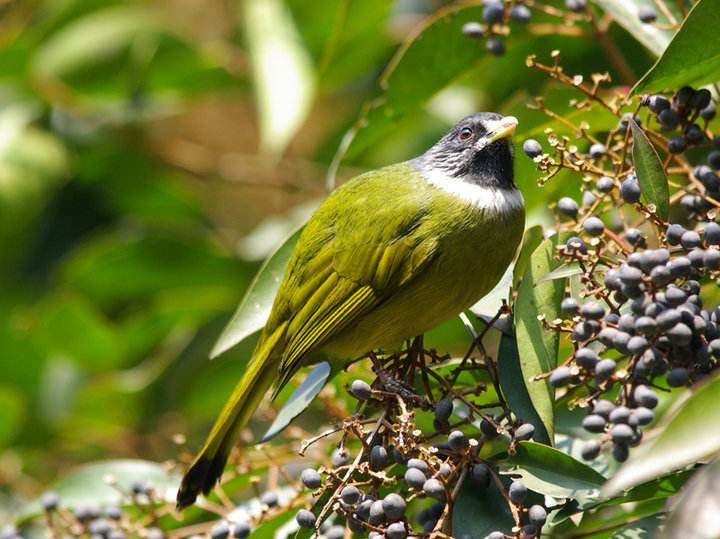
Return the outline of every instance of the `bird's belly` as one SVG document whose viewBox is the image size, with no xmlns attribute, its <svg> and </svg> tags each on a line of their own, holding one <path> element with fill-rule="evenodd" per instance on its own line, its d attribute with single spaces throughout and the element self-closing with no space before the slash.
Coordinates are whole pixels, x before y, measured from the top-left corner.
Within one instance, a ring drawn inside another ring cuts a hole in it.
<svg viewBox="0 0 720 539">
<path fill-rule="evenodd" d="M 356 322 L 322 347 L 323 352 L 331 357 L 348 359 L 360 356 L 373 349 L 384 348 L 394 348 L 404 340 L 421 334 L 439 325 L 473 304 L 491 290 L 497 283 L 513 258 L 522 234 L 522 227 L 517 232 L 513 227 L 501 231 L 498 235 L 487 237 L 487 227 L 482 227 L 486 230 L 467 230 L 444 238 L 440 246 L 439 254 L 422 275 L 369 312 L 359 318 Z"/>
</svg>

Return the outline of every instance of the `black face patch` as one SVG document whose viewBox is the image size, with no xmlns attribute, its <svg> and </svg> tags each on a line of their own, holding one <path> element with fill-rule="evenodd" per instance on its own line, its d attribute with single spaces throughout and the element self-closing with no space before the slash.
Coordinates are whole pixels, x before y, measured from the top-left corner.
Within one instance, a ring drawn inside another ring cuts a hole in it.
<svg viewBox="0 0 720 539">
<path fill-rule="evenodd" d="M 511 189 L 515 187 L 513 172 L 513 155 L 511 143 L 508 139 L 500 139 L 478 150 L 477 143 L 488 134 L 487 124 L 502 119 L 501 115 L 494 113 L 479 113 L 462 119 L 437 143 L 424 154 L 412 162 L 419 168 L 438 170 L 461 181 L 465 181 L 502 189 Z"/>
</svg>

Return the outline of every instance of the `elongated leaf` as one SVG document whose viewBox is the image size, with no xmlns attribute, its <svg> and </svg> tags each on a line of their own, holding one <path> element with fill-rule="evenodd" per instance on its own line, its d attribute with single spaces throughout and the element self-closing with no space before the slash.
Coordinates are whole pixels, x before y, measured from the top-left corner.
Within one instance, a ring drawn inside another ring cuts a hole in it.
<svg viewBox="0 0 720 539">
<path fill-rule="evenodd" d="M 709 457 L 720 452 L 720 407 L 716 404 L 720 393 L 720 375 L 716 374 L 713 378 L 698 387 L 673 416 L 669 418 L 663 431 L 654 439 L 643 444 L 619 470 L 615 475 L 603 488 L 603 496 L 613 496 L 628 488 Z"/>
<path fill-rule="evenodd" d="M 698 86 L 717 81 L 720 77 L 720 34 L 717 30 L 720 25 L 720 11 L 717 0 L 699 0 L 693 7 L 677 32 L 658 61 L 640 80 L 633 88 L 632 93 L 646 92 L 667 89 L 677 89 L 685 85 Z"/>
<path fill-rule="evenodd" d="M 134 40 L 141 36 L 147 36 L 160 31 L 162 26 L 157 18 L 153 16 L 147 9 L 134 5 L 121 4 L 96 11 L 77 19 L 44 41 L 35 54 L 32 67 L 35 74 L 41 78 L 60 77 L 93 61 L 98 58 L 105 58 L 131 45 Z"/>
<path fill-rule="evenodd" d="M 174 500 L 177 487 L 179 483 L 179 476 L 169 475 L 165 467 L 157 463 L 141 460 L 114 460 L 98 462 L 82 466 L 53 486 L 52 490 L 58 493 L 63 507 L 71 508 L 83 505 L 99 506 L 120 504 L 123 500 L 123 492 L 129 492 L 131 484 L 136 481 L 143 481 L 152 486 L 159 500 L 170 502 Z M 42 512 L 40 502 L 36 500 L 24 508 L 20 518 L 27 519 Z M 110 477 L 117 483 L 115 487 L 107 482 Z"/>
<path fill-rule="evenodd" d="M 244 8 L 244 22 L 254 77 L 256 96 L 260 117 L 261 149 L 271 153 L 281 153 L 304 121 L 312 103 L 315 91 L 315 82 L 310 55 L 306 51 L 289 12 L 281 0 L 245 0 L 242 4 Z"/>
<path fill-rule="evenodd" d="M 658 536 L 658 539 L 681 539 L 689 537 L 710 539 L 720 537 L 720 485 L 720 460 L 716 460 L 696 472 L 693 478 L 687 483 L 678 497 L 662 531 Z"/>
<path fill-rule="evenodd" d="M 663 499 L 652 499 L 630 504 L 626 504 L 613 508 L 613 511 L 587 511 L 572 519 L 566 519 L 554 526 L 552 530 L 552 537 L 564 538 L 579 537 L 595 539 L 650 539 L 654 536 L 654 532 L 661 521 L 657 521 L 659 513 L 663 511 L 667 502 Z"/>
<path fill-rule="evenodd" d="M 555 367 L 559 340 L 557 333 L 545 330 L 542 321 L 537 318 L 541 315 L 550 320 L 558 317 L 560 313 L 559 307 L 565 284 L 563 278 L 536 284 L 539 279 L 554 269 L 555 263 L 553 257 L 558 238 L 555 236 L 543 241 L 532 255 L 518 290 L 518 297 L 514 307 L 516 335 L 523 381 L 526 385 L 531 399 L 546 428 L 551 442 L 554 437 L 554 394 L 547 380 L 531 381 L 532 377 L 548 371 Z"/>
<path fill-rule="evenodd" d="M 657 153 L 641 128 L 634 121 L 630 120 L 633 136 L 632 154 L 642 195 L 648 203 L 655 205 L 657 214 L 662 220 L 667 220 L 669 209 L 669 191 L 668 180 L 664 171 L 662 163 Z"/>
<path fill-rule="evenodd" d="M 549 281 L 571 277 L 577 275 L 582 274 L 583 272 L 578 263 L 572 263 L 568 265 L 563 265 L 548 273 L 544 275 L 539 279 L 537 284 L 540 284 Z"/>
<path fill-rule="evenodd" d="M 511 473 L 520 474 L 526 486 L 533 491 L 549 496 L 579 499 L 597 495 L 601 487 L 605 482 L 605 478 L 592 468 L 557 449 L 538 443 L 529 441 L 519 443 L 516 454 L 510 457 L 506 463 L 514 468 Z"/>
<path fill-rule="evenodd" d="M 498 365 L 500 386 L 504 397 L 512 410 L 522 421 L 532 424 L 535 428 L 534 439 L 545 444 L 551 443 L 547 430 L 530 397 L 527 386 L 524 380 L 515 336 L 503 334 L 501 338 L 498 354 Z"/>
<path fill-rule="evenodd" d="M 594 0 L 605 12 L 610 14 L 616 22 L 656 56 L 660 56 L 672 38 L 672 30 L 660 29 L 653 25 L 643 23 L 638 16 L 638 10 L 641 5 L 655 5 L 651 0 Z M 674 2 L 667 2 L 671 10 L 677 12 Z M 659 21 L 665 23 L 669 21 L 660 13 Z M 677 20 L 681 18 L 678 13 Z"/>
<path fill-rule="evenodd" d="M 302 229 L 299 229 L 289 236 L 284 242 L 267 260 L 258 272 L 232 318 L 225 328 L 212 350 L 210 357 L 214 358 L 236 345 L 249 336 L 263 327 L 271 310 L 275 295 L 281 281 L 288 261 L 298 239 Z"/>
<path fill-rule="evenodd" d="M 274 437 L 287 427 L 291 421 L 299 415 L 310 405 L 313 400 L 325 385 L 331 373 L 330 363 L 322 362 L 314 367 L 313 369 L 303 381 L 295 390 L 281 409 L 271 425 L 263 436 L 260 442 L 266 442 Z"/>
<path fill-rule="evenodd" d="M 523 238 L 522 244 L 513 269 L 513 287 L 516 288 L 522 277 L 532 254 L 543 239 L 543 229 L 541 225 L 535 225 L 525 230 Z"/>
</svg>

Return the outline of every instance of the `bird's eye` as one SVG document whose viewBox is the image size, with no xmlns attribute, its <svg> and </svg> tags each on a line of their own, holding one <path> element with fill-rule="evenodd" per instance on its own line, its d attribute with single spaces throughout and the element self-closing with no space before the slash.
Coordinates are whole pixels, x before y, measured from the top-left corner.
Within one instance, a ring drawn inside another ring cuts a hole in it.
<svg viewBox="0 0 720 539">
<path fill-rule="evenodd" d="M 473 130 L 469 127 L 465 127 L 460 130 L 460 131 L 458 136 L 460 140 L 467 140 L 471 138 L 473 134 Z"/>
</svg>

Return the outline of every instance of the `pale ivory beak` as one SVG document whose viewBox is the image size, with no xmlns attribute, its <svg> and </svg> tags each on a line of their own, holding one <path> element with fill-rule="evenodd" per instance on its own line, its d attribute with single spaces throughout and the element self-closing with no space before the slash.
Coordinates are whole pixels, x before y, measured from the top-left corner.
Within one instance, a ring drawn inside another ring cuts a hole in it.
<svg viewBox="0 0 720 539">
<path fill-rule="evenodd" d="M 506 116 L 497 121 L 487 125 L 488 131 L 487 135 L 485 136 L 486 144 L 489 144 L 503 138 L 508 138 L 512 136 L 518 124 L 517 118 L 513 116 Z"/>
</svg>

